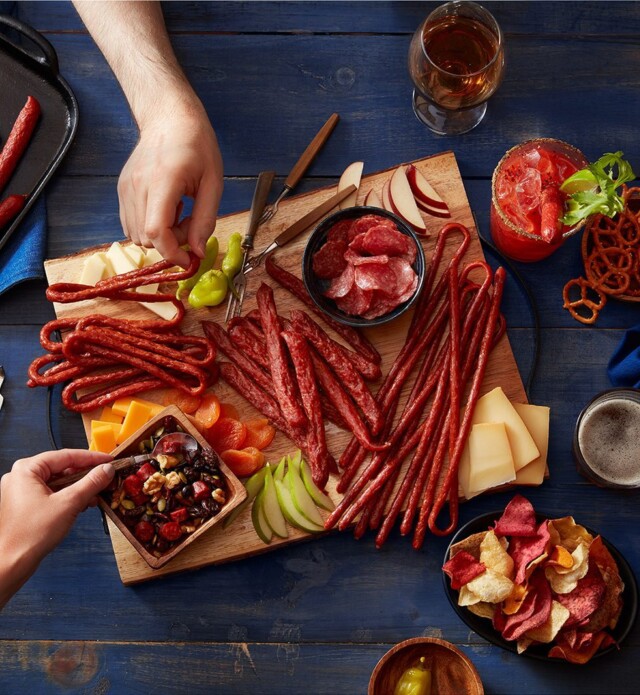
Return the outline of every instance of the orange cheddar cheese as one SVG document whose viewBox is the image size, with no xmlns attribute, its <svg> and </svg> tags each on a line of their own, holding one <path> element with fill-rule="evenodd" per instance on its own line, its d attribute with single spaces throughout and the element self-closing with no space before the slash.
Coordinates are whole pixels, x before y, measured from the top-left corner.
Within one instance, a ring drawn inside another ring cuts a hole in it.
<svg viewBox="0 0 640 695">
<path fill-rule="evenodd" d="M 120 444 L 146 424 L 152 418 L 151 408 L 142 401 L 132 400 L 127 411 L 126 415 L 122 424 L 121 429 L 116 441 Z"/>
<path fill-rule="evenodd" d="M 116 436 L 112 427 L 96 427 L 92 435 L 92 440 L 97 450 L 106 453 L 110 453 L 117 446 Z"/>
<path fill-rule="evenodd" d="M 96 429 L 105 428 L 110 428 L 114 432 L 114 436 L 117 438 L 119 434 L 123 424 L 108 421 L 96 420 L 91 420 L 91 436 L 92 438 Z"/>
<path fill-rule="evenodd" d="M 125 418 L 132 403 L 137 403 L 145 406 L 149 408 L 150 416 L 148 417 L 154 417 L 163 410 L 165 406 L 154 403 L 153 402 L 141 399 L 136 399 L 131 397 L 127 397 L 116 400 L 112 405 L 111 409 L 114 414 L 119 415 Z"/>
<path fill-rule="evenodd" d="M 102 422 L 110 422 L 120 424 L 122 423 L 124 415 L 121 415 L 113 412 L 112 408 L 109 406 L 105 406 L 100 416 L 99 420 Z"/>
<path fill-rule="evenodd" d="M 96 451 L 98 450 L 96 446 L 95 441 L 92 437 L 89 443 L 88 451 Z"/>
</svg>

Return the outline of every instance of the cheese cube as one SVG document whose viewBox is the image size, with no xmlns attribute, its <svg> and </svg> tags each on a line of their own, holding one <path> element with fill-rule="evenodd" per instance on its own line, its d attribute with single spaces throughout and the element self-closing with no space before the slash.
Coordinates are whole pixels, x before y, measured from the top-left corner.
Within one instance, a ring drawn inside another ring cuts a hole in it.
<svg viewBox="0 0 640 695">
<path fill-rule="evenodd" d="M 162 256 L 158 250 L 154 248 L 146 250 L 144 262 L 145 267 L 152 265 L 163 260 Z"/>
<path fill-rule="evenodd" d="M 120 444 L 142 427 L 151 419 L 151 409 L 140 401 L 132 400 L 126 414 L 116 441 Z"/>
<path fill-rule="evenodd" d="M 114 242 L 106 253 L 107 258 L 110 260 L 116 274 L 117 276 L 137 269 L 137 267 L 127 254 L 124 251 L 118 242 Z"/>
<path fill-rule="evenodd" d="M 154 417 L 166 407 L 147 400 L 130 397 L 125 397 L 117 400 L 111 405 L 112 412 L 124 418 L 126 416 L 132 402 L 134 401 L 147 407 L 151 410 L 151 416 Z"/>
<path fill-rule="evenodd" d="M 515 403 L 513 405 L 533 438 L 540 452 L 540 456 L 516 472 L 516 484 L 529 485 L 539 485 L 543 482 L 547 469 L 550 411 L 550 407 Z"/>
<path fill-rule="evenodd" d="M 500 486 L 515 479 L 516 474 L 508 437 L 504 423 L 481 423 L 473 426 L 469 436 L 469 465 L 468 486 L 464 491 L 465 498 L 469 499 L 488 489 Z"/>
<path fill-rule="evenodd" d="M 93 438 L 90 439 L 88 450 L 91 451 L 96 451 L 98 450 L 97 447 Z"/>
<path fill-rule="evenodd" d="M 140 304 L 167 321 L 174 319 L 178 311 L 177 307 L 170 302 L 140 302 Z"/>
<path fill-rule="evenodd" d="M 124 416 L 114 413 L 111 406 L 105 406 L 103 409 L 99 419 L 103 422 L 109 422 L 121 424 Z"/>
<path fill-rule="evenodd" d="M 97 427 L 92 433 L 92 440 L 97 450 L 106 453 L 108 453 L 115 449 L 117 444 L 116 437 L 112 428 L 110 427 Z"/>
<path fill-rule="evenodd" d="M 532 436 L 529 432 L 522 419 L 504 393 L 501 387 L 498 387 L 478 399 L 472 418 L 472 424 L 485 423 L 504 423 L 512 454 L 515 470 L 519 470 L 538 457 L 540 452 Z"/>
<path fill-rule="evenodd" d="M 113 422 L 108 422 L 97 420 L 91 420 L 91 434 L 92 438 L 97 429 L 108 428 L 112 429 L 116 438 L 116 440 L 122 428 L 122 424 Z"/>
<path fill-rule="evenodd" d="M 93 253 L 85 261 L 79 281 L 80 284 L 94 286 L 101 280 L 107 277 L 107 267 L 104 260 L 103 254 L 99 253 Z"/>
<path fill-rule="evenodd" d="M 124 245 L 121 247 L 123 251 L 138 268 L 142 267 L 144 263 L 146 255 L 143 248 L 132 243 Z"/>
</svg>

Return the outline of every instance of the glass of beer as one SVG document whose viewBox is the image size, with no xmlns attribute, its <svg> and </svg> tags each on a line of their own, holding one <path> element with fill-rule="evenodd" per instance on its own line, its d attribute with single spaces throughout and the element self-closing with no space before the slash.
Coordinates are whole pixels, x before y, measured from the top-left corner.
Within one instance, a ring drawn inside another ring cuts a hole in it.
<svg viewBox="0 0 640 695">
<path fill-rule="evenodd" d="M 638 435 L 640 431 L 640 391 L 636 389 L 616 388 L 599 393 L 583 410 L 578 418 L 574 434 L 573 453 L 579 472 L 596 484 L 602 487 L 617 489 L 635 489 L 640 487 L 640 439 Z"/>
<path fill-rule="evenodd" d="M 494 17 L 477 3 L 457 0 L 436 8 L 416 31 L 411 42 L 408 61 L 410 75 L 414 85 L 413 106 L 416 116 L 436 134 L 453 135 L 467 132 L 479 124 L 485 114 L 488 100 L 500 84 L 504 69 L 504 49 L 502 32 Z"/>
</svg>

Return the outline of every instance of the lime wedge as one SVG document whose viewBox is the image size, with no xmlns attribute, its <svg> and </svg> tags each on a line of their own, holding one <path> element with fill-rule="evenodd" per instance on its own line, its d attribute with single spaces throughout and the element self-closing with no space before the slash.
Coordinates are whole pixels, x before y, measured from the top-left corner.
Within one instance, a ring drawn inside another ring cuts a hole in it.
<svg viewBox="0 0 640 695">
<path fill-rule="evenodd" d="M 560 188 L 560 190 L 569 195 L 579 192 L 587 191 L 595 189 L 598 184 L 597 180 L 593 173 L 588 169 L 583 169 L 576 172 L 564 181 Z"/>
</svg>

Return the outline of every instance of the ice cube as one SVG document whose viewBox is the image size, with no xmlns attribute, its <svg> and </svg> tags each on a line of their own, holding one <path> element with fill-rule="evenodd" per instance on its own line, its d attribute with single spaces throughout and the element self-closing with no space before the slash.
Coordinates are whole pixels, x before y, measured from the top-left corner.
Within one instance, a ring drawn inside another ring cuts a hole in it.
<svg viewBox="0 0 640 695">
<path fill-rule="evenodd" d="M 524 215 L 538 207 L 541 193 L 542 184 L 540 172 L 535 169 L 529 167 L 525 169 L 523 176 L 516 185 L 516 198 L 519 206 Z"/>
<path fill-rule="evenodd" d="M 540 160 L 540 152 L 537 147 L 533 147 L 533 148 L 529 150 L 522 154 L 522 161 L 526 166 L 534 169 L 538 169 L 538 164 Z"/>
</svg>

